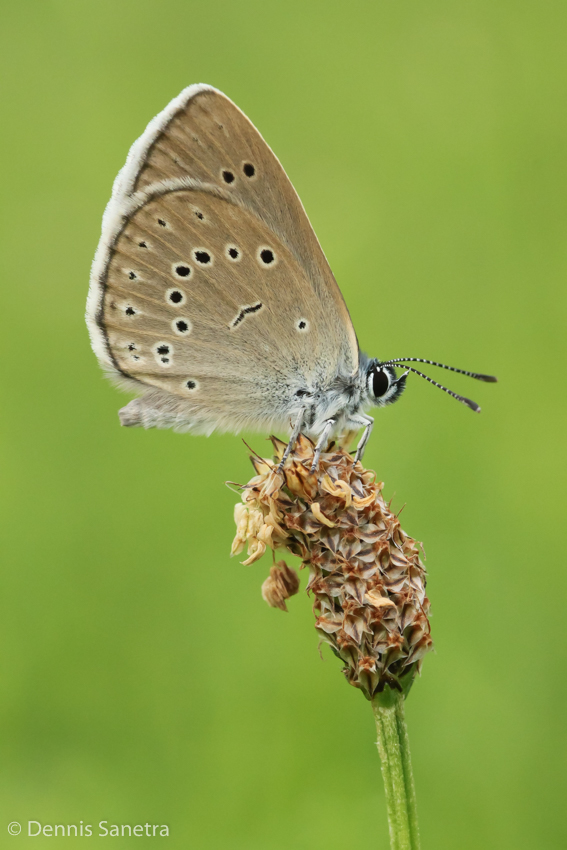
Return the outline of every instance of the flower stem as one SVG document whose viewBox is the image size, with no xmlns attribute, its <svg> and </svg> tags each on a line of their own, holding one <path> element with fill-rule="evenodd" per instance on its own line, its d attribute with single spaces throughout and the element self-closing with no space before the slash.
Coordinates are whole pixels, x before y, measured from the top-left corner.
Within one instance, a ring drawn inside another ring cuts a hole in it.
<svg viewBox="0 0 567 850">
<path fill-rule="evenodd" d="M 388 815 L 391 850 L 419 850 L 420 845 L 415 791 L 407 730 L 404 713 L 404 694 L 386 687 L 383 692 L 375 695 L 372 701 L 378 736 L 377 743 L 381 761 Z"/>
</svg>

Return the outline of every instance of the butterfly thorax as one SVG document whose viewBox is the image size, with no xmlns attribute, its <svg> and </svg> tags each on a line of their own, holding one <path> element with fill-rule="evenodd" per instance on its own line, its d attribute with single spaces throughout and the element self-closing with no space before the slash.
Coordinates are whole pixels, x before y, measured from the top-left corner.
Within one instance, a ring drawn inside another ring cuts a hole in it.
<svg viewBox="0 0 567 850">
<path fill-rule="evenodd" d="M 339 374 L 326 386 L 316 386 L 301 396 L 301 401 L 305 410 L 304 419 L 304 430 L 309 436 L 317 438 L 323 431 L 328 421 L 335 420 L 330 435 L 334 435 L 351 430 L 356 430 L 361 427 L 360 416 L 376 402 L 370 396 L 368 385 L 368 370 L 375 361 L 371 361 L 365 354 L 361 353 L 357 371 L 351 375 Z"/>
</svg>

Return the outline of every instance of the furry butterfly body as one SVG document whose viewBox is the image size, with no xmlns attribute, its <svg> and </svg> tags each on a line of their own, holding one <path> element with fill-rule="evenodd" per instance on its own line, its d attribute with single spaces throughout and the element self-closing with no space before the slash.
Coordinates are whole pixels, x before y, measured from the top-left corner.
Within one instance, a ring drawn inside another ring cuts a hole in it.
<svg viewBox="0 0 567 850">
<path fill-rule="evenodd" d="M 184 90 L 151 123 L 134 144 L 116 181 L 103 220 L 102 235 L 92 267 L 87 316 L 92 345 L 102 367 L 120 384 L 139 395 L 119 412 L 122 424 L 205 433 L 220 430 L 288 428 L 294 422 L 294 436 L 300 429 L 324 442 L 331 434 L 366 427 L 361 449 L 374 421 L 363 412 L 372 404 L 389 404 L 402 393 L 407 372 L 397 380 L 393 365 L 372 360 L 361 354 L 346 305 L 301 203 L 282 166 L 254 126 L 226 96 L 210 86 L 196 85 Z"/>
</svg>

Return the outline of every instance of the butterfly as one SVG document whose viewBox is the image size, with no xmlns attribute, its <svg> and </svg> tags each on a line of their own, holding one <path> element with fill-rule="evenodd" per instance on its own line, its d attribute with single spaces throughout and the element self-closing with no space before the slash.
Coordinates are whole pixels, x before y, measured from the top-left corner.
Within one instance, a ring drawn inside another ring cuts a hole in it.
<svg viewBox="0 0 567 850">
<path fill-rule="evenodd" d="M 316 440 L 312 469 L 331 436 L 364 430 L 355 455 L 360 460 L 375 420 L 365 411 L 393 403 L 403 392 L 409 372 L 416 373 L 476 411 L 478 405 L 433 381 L 408 363 L 428 363 L 487 382 L 497 379 L 420 358 L 399 358 L 382 361 L 362 353 L 345 302 L 301 202 L 281 164 L 253 124 L 226 95 L 202 83 L 185 88 L 149 125 L 132 147 L 116 180 L 103 219 L 101 236 L 92 267 L 86 317 L 93 349 L 103 369 L 125 388 L 139 395 L 119 412 L 121 425 L 164 428 L 206 434 L 221 431 L 292 429 L 284 461 L 302 431 Z M 398 378 L 396 365 L 404 370 Z"/>
</svg>

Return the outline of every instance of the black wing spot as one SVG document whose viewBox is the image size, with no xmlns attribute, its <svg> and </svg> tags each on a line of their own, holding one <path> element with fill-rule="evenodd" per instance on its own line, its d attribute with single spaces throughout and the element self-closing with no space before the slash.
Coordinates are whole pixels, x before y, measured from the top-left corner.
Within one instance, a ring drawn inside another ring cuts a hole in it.
<svg viewBox="0 0 567 850">
<path fill-rule="evenodd" d="M 228 170 L 223 170 L 222 173 L 223 180 L 228 184 L 230 184 L 234 182 L 235 178 L 234 173 Z"/>
<path fill-rule="evenodd" d="M 229 259 L 233 261 L 238 261 L 241 257 L 241 251 L 234 245 L 228 245 L 226 248 L 226 254 Z"/>
<path fill-rule="evenodd" d="M 266 265 L 270 265 L 274 263 L 275 259 L 275 254 L 271 249 L 267 248 L 262 248 L 259 253 L 260 260 Z"/>
<path fill-rule="evenodd" d="M 136 347 L 134 343 L 129 343 L 127 347 L 129 351 L 133 351 L 136 350 Z"/>
<path fill-rule="evenodd" d="M 132 271 L 130 271 L 128 276 L 130 280 L 135 280 L 137 277 L 137 275 Z"/>
<path fill-rule="evenodd" d="M 144 241 L 142 241 L 138 243 L 140 248 L 146 248 L 148 247 L 146 242 Z"/>
<path fill-rule="evenodd" d="M 174 304 L 179 304 L 183 302 L 184 298 L 184 294 L 180 291 L 175 289 L 168 292 L 168 297 L 170 302 Z"/>
<path fill-rule="evenodd" d="M 262 302 L 256 302 L 255 304 L 243 307 L 232 322 L 230 326 L 232 328 L 236 327 L 245 319 L 247 315 L 255 313 L 262 309 L 263 305 Z"/>
<path fill-rule="evenodd" d="M 188 277 L 191 272 L 191 267 L 181 264 L 175 266 L 175 273 L 180 277 Z"/>
<path fill-rule="evenodd" d="M 196 217 L 200 220 L 204 220 L 204 215 L 201 211 L 197 210 L 195 213 Z"/>
<path fill-rule="evenodd" d="M 184 335 L 190 332 L 191 328 L 190 324 L 188 320 L 182 319 L 176 319 L 173 323 L 174 330 L 178 333 Z"/>
<path fill-rule="evenodd" d="M 138 355 L 133 355 L 132 358 L 134 361 L 139 361 L 139 359 L 140 359 Z"/>
<path fill-rule="evenodd" d="M 159 218 L 158 217 L 157 221 L 160 226 L 165 227 L 167 226 L 166 222 L 163 219 Z"/>
<path fill-rule="evenodd" d="M 212 257 L 210 253 L 204 250 L 195 250 L 194 253 L 195 260 L 202 265 L 207 265 L 211 263 Z"/>
<path fill-rule="evenodd" d="M 164 365 L 170 364 L 172 358 L 174 353 L 173 348 L 170 344 L 163 342 L 159 342 L 154 345 L 153 350 L 157 361 Z"/>
<path fill-rule="evenodd" d="M 298 331 L 301 332 L 306 332 L 309 328 L 309 322 L 305 319 L 301 319 L 297 322 L 296 326 Z"/>
<path fill-rule="evenodd" d="M 243 168 L 244 174 L 249 178 L 253 177 L 255 174 L 255 168 L 253 164 L 251 163 L 244 163 Z"/>
<path fill-rule="evenodd" d="M 197 382 L 193 380 L 188 380 L 185 385 L 187 389 L 191 390 L 195 390 L 197 387 Z"/>
<path fill-rule="evenodd" d="M 135 315 L 136 311 L 130 306 L 127 306 L 125 310 L 125 314 L 128 316 L 132 316 Z"/>
</svg>

